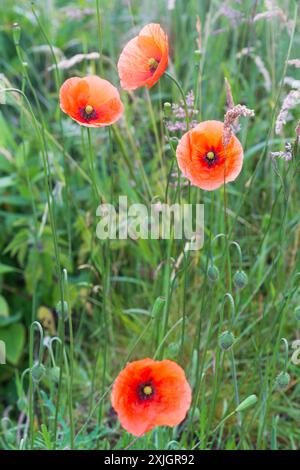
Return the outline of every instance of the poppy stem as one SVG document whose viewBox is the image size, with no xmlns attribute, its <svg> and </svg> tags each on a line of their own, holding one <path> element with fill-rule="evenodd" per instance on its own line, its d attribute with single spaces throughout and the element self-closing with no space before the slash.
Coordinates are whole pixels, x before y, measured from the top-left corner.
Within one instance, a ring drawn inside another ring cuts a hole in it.
<svg viewBox="0 0 300 470">
<path fill-rule="evenodd" d="M 67 308 L 69 328 L 70 342 L 70 357 L 69 378 L 68 382 L 69 388 L 68 398 L 69 404 L 69 408 L 70 430 L 70 448 L 74 450 L 74 441 L 75 433 L 74 428 L 73 405 L 73 384 L 74 362 L 74 340 L 73 331 L 72 312 L 69 295 L 68 274 L 66 269 L 63 269 L 63 278 Z"/>
<path fill-rule="evenodd" d="M 97 185 L 96 174 L 96 170 L 95 159 L 91 138 L 90 128 L 87 127 L 88 145 L 89 166 L 90 168 L 91 177 L 93 189 L 95 206 L 97 205 L 97 198 L 101 198 L 100 192 Z"/>
<path fill-rule="evenodd" d="M 148 106 L 149 113 L 151 121 L 155 139 L 156 143 L 157 151 L 160 161 L 161 168 L 164 175 L 166 178 L 166 173 L 163 160 L 163 151 L 161 147 L 161 143 L 160 141 L 159 134 L 153 109 L 151 98 L 148 90 L 146 88 L 146 94 Z"/>
</svg>

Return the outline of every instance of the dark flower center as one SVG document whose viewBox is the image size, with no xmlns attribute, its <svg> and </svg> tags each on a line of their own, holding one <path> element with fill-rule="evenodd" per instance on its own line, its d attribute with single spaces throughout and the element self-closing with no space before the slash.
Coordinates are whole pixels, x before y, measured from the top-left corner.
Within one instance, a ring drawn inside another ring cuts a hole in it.
<svg viewBox="0 0 300 470">
<path fill-rule="evenodd" d="M 204 158 L 204 159 L 208 164 L 209 167 L 213 166 L 216 162 L 218 159 L 217 155 L 216 154 L 212 149 L 211 151 L 207 152 Z"/>
<path fill-rule="evenodd" d="M 88 121 L 97 117 L 97 114 L 94 108 L 90 105 L 86 105 L 85 107 L 80 110 L 81 117 L 86 120 Z"/>
<path fill-rule="evenodd" d="M 147 400 L 151 398 L 154 395 L 155 391 L 151 383 L 152 382 L 146 382 L 148 383 L 141 384 L 138 389 L 138 395 L 141 401 L 142 400 Z"/>
<path fill-rule="evenodd" d="M 154 73 L 156 70 L 159 64 L 159 60 L 158 62 L 155 58 L 150 58 L 148 62 L 151 73 Z"/>
</svg>

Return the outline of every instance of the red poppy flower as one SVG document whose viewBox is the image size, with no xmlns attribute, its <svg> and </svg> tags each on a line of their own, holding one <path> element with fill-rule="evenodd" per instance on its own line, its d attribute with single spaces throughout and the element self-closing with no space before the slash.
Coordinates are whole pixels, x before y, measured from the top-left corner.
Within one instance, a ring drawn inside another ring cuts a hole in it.
<svg viewBox="0 0 300 470">
<path fill-rule="evenodd" d="M 147 25 L 140 31 L 139 35 L 128 42 L 121 54 L 118 63 L 118 70 L 122 88 L 126 90 L 133 90 L 145 86 L 150 89 L 159 79 L 166 69 L 168 64 L 168 38 L 159 24 L 152 23 Z"/>
<path fill-rule="evenodd" d="M 83 78 L 75 77 L 69 79 L 64 82 L 60 90 L 60 108 L 73 119 L 80 124 L 89 127 L 101 127 L 113 124 L 119 119 L 123 112 L 123 105 L 120 99 L 118 90 L 109 82 L 97 76 L 88 76 Z"/>
<path fill-rule="evenodd" d="M 122 426 L 129 432 L 136 436 L 140 436 L 157 426 L 162 425 L 173 427 L 183 421 L 190 406 L 191 400 L 191 390 L 182 368 L 174 362 L 169 360 L 157 361 L 148 358 L 130 363 L 121 371 L 114 383 L 112 393 L 112 405 L 118 415 Z"/>
<path fill-rule="evenodd" d="M 232 135 L 225 149 L 223 142 L 223 133 L 224 125 L 221 121 L 204 121 L 183 135 L 177 147 L 176 154 L 179 167 L 184 175 L 190 180 L 192 184 L 208 191 L 215 190 L 224 184 L 235 180 L 241 171 L 243 162 L 243 149 L 241 144 L 237 138 Z"/>
</svg>

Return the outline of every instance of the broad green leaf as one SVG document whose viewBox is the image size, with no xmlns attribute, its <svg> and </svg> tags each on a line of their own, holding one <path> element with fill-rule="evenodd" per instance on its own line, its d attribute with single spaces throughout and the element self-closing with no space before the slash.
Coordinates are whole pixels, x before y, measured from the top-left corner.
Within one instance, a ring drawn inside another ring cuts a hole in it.
<svg viewBox="0 0 300 470">
<path fill-rule="evenodd" d="M 20 323 L 16 323 L 4 328 L 0 328 L 0 340 L 4 341 L 6 348 L 6 358 L 7 362 L 13 365 L 17 365 L 21 357 L 24 348 L 25 340 L 25 327 Z"/>
</svg>

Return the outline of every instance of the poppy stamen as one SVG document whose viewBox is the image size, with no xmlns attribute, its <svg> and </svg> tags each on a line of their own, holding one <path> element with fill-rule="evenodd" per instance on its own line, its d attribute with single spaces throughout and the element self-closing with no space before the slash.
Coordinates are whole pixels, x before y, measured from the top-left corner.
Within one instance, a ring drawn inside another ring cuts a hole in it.
<svg viewBox="0 0 300 470">
<path fill-rule="evenodd" d="M 153 391 L 151 386 L 145 386 L 143 390 L 143 393 L 146 395 L 151 395 Z"/>
<path fill-rule="evenodd" d="M 207 152 L 205 156 L 205 161 L 209 164 L 207 165 L 211 166 L 216 162 L 217 158 L 217 156 L 215 152 L 214 151 L 211 151 Z"/>
<path fill-rule="evenodd" d="M 90 114 L 94 111 L 93 107 L 91 105 L 87 105 L 85 108 L 85 113 L 89 115 Z"/>
<path fill-rule="evenodd" d="M 159 64 L 159 63 L 156 59 L 152 58 L 150 58 L 148 62 L 149 64 L 150 71 L 153 73 L 155 72 Z"/>
<path fill-rule="evenodd" d="M 140 399 L 142 400 L 146 400 L 151 398 L 155 392 L 153 387 L 150 382 L 149 383 L 143 384 L 139 387 L 138 394 Z"/>
<path fill-rule="evenodd" d="M 82 118 L 86 120 L 87 121 L 97 118 L 97 114 L 94 108 L 90 105 L 86 105 L 85 107 L 81 109 L 81 114 Z"/>
</svg>

